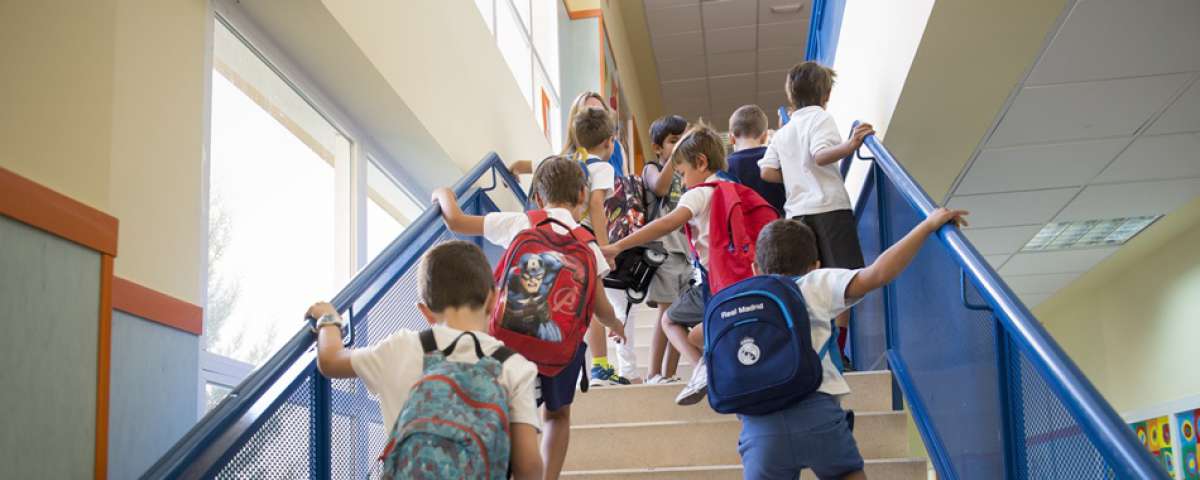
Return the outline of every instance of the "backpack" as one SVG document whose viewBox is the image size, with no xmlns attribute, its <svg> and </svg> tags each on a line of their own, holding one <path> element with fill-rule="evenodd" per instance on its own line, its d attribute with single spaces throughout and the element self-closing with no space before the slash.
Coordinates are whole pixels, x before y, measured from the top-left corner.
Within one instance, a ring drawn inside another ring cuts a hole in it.
<svg viewBox="0 0 1200 480">
<path fill-rule="evenodd" d="M 422 377 L 412 388 L 410 396 L 397 419 L 380 459 L 383 463 L 383 478 L 426 479 L 463 478 L 504 479 L 508 477 L 511 447 L 509 432 L 509 402 L 506 391 L 499 383 L 503 363 L 514 353 L 503 345 L 489 356 L 483 354 L 478 338 L 471 332 L 464 332 L 445 349 L 439 350 L 432 330 L 425 330 L 419 334 L 424 353 Z M 478 362 L 474 364 L 447 360 L 459 341 L 468 336 L 473 340 Z"/>
<path fill-rule="evenodd" d="M 699 261 L 699 256 L 696 250 L 690 225 L 685 225 L 685 230 L 695 263 L 701 273 L 702 282 L 708 285 L 708 293 L 715 294 L 730 285 L 752 276 L 751 266 L 756 252 L 755 244 L 760 231 L 769 223 L 779 218 L 777 211 L 753 189 L 732 181 L 718 181 L 699 184 L 690 188 L 713 187 L 714 191 L 710 206 L 709 233 L 709 264 L 706 269 Z"/>
<path fill-rule="evenodd" d="M 518 233 L 505 252 L 494 273 L 499 291 L 489 324 L 489 333 L 526 358 L 538 365 L 539 373 L 549 377 L 555 376 L 573 360 L 591 319 L 598 272 L 595 255 L 590 246 L 595 237 L 584 227 L 578 226 L 573 229 L 550 217 L 542 209 L 527 212 L 531 227 Z M 555 231 L 553 225 L 558 225 L 571 233 L 563 234 Z"/>
<path fill-rule="evenodd" d="M 614 242 L 625 237 L 644 226 L 647 222 L 646 190 L 640 177 L 633 176 L 615 177 L 613 194 L 605 200 L 604 207 L 608 223 L 607 230 L 609 241 Z"/>
<path fill-rule="evenodd" d="M 823 379 L 822 359 L 829 351 L 830 342 L 826 342 L 819 352 L 814 351 L 809 318 L 803 297 L 794 277 L 774 275 L 762 275 L 743 280 L 721 291 L 709 301 L 703 323 L 705 348 L 703 353 L 709 381 L 708 398 L 712 409 L 723 414 L 732 413 L 758 415 L 774 412 L 790 405 L 817 390 Z"/>
<path fill-rule="evenodd" d="M 674 173 L 675 177 L 666 195 L 660 197 L 650 189 L 644 187 L 645 195 L 645 202 L 647 206 L 647 223 L 657 219 L 665 213 L 674 209 L 677 205 L 679 198 L 682 194 L 683 190 L 682 181 L 678 175 Z M 643 170 L 643 180 L 647 175 L 647 168 L 654 167 L 661 173 L 664 167 L 656 161 L 647 162 Z"/>
</svg>

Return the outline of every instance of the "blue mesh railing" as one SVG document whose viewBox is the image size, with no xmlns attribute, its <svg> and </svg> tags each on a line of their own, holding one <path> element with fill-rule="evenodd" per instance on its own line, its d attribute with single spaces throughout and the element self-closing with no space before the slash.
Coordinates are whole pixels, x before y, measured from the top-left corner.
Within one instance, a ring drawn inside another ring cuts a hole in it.
<svg viewBox="0 0 1200 480">
<path fill-rule="evenodd" d="M 254 371 L 142 476 L 149 479 L 206 478 L 364 478 L 370 476 L 391 427 L 382 423 L 377 400 L 358 379 L 327 379 L 315 367 L 315 336 L 297 320 L 297 333 L 261 367 Z M 426 210 L 403 233 L 351 280 L 330 303 L 350 318 L 353 329 L 352 347 L 371 346 L 399 329 L 422 329 L 427 323 L 412 306 L 417 300 L 415 264 L 424 251 L 437 242 L 456 237 L 447 230 L 436 206 Z M 498 156 L 492 152 L 453 187 L 466 213 L 481 214 L 499 210 L 490 193 L 506 189 L 517 207 L 526 203 L 525 193 Z M 498 261 L 499 249 L 484 247 L 491 260 Z M 488 173 L 492 173 L 490 186 L 479 185 Z"/>
<path fill-rule="evenodd" d="M 910 267 L 888 286 L 867 296 L 854 310 L 851 337 L 854 365 L 890 367 L 941 479 L 1017 478 L 1056 479 L 1072 478 L 1167 478 L 1128 427 L 956 226 L 948 225 L 937 231 L 938 241 L 926 242 Z M 864 257 L 868 264 L 938 207 L 876 137 L 870 135 L 864 143 L 874 156 L 855 210 Z M 851 162 L 843 162 L 843 176 Z"/>
</svg>

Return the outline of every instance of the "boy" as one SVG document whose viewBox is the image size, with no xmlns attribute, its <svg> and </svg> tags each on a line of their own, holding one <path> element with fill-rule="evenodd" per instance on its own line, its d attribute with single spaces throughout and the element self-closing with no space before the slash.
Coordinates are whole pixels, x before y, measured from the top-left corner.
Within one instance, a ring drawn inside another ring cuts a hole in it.
<svg viewBox="0 0 1200 480">
<path fill-rule="evenodd" d="M 465 332 L 473 332 L 485 354 L 490 354 L 503 344 L 487 334 L 488 319 L 496 294 L 488 261 L 478 246 L 464 241 L 448 241 L 435 246 L 422 257 L 418 270 L 420 298 L 417 308 L 430 324 L 439 348 L 444 348 Z M 422 376 L 424 352 L 418 332 L 405 330 L 397 332 L 373 346 L 355 349 L 344 349 L 340 328 L 324 328 L 330 326 L 340 326 L 343 322 L 333 306 L 327 303 L 316 303 L 308 311 L 308 317 L 321 319 L 316 323 L 318 338 L 317 366 L 321 373 L 331 378 L 361 378 L 371 392 L 377 395 L 385 427 L 392 427 L 409 397 L 411 389 Z M 535 402 L 536 366 L 518 354 L 504 362 L 499 382 L 507 393 L 510 410 L 511 467 L 516 479 L 541 479 L 543 470 L 536 440 L 540 424 Z M 476 362 L 477 357 L 471 341 L 457 343 L 448 360 Z"/>
<path fill-rule="evenodd" d="M 759 165 L 762 178 L 768 182 L 783 183 L 786 192 L 785 217 L 799 220 L 812 229 L 816 239 L 819 258 L 825 267 L 851 269 L 862 268 L 864 264 L 851 204 L 837 162 L 858 150 L 866 136 L 875 134 L 871 125 L 864 123 L 856 126 L 849 140 L 843 141 L 833 118 L 825 109 L 830 97 L 835 75 L 832 70 L 813 62 L 804 62 L 793 67 L 786 76 L 785 89 L 793 111 L 787 124 L 775 133 Z M 838 342 L 843 364 L 849 365 L 844 352 L 850 313 L 846 312 L 837 318 L 839 333 Z"/>
<path fill-rule="evenodd" d="M 758 105 L 745 105 L 734 111 L 729 120 L 730 141 L 734 151 L 728 158 L 729 167 L 728 172 L 734 179 L 756 191 L 773 207 L 781 214 L 784 212 L 785 192 L 782 185 L 763 181 L 758 164 L 767 150 L 768 130 L 768 117 Z"/>
<path fill-rule="evenodd" d="M 545 460 L 545 479 L 558 478 L 564 463 L 569 441 L 570 425 L 570 409 L 584 362 L 585 348 L 581 343 L 571 364 L 554 377 L 538 376 L 545 429 L 541 452 Z M 540 208 L 544 209 L 548 216 L 569 228 L 575 228 L 582 217 L 588 187 L 578 161 L 556 156 L 542 161 L 534 175 L 533 188 Z M 459 207 L 453 192 L 446 188 L 439 188 L 433 194 L 433 198 L 441 207 L 443 217 L 450 230 L 464 235 L 482 235 L 491 243 L 507 248 L 517 234 L 531 227 L 525 212 L 495 212 L 482 217 L 464 214 Z M 594 305 L 595 317 L 611 330 L 618 340 L 624 340 L 624 326 L 617 318 L 601 287 L 595 288 Z M 597 245 L 590 246 L 595 256 L 598 275 L 593 281 L 600 282 L 610 269 Z"/>
<path fill-rule="evenodd" d="M 689 251 L 686 238 L 682 230 L 675 230 L 662 238 L 661 242 L 668 255 L 653 277 L 646 300 L 649 305 L 657 307 L 658 313 L 651 344 L 651 356 L 646 384 L 667 384 L 682 381 L 675 375 L 680 353 L 670 346 L 662 326 L 663 319 L 671 305 L 689 286 L 692 265 L 688 259 Z M 646 163 L 642 173 L 642 179 L 648 194 L 648 220 L 652 221 L 673 211 L 683 193 L 683 180 L 670 159 L 678 142 L 688 126 L 686 119 L 678 115 L 669 115 L 656 120 L 651 124 L 650 133 L 655 159 Z"/>
<path fill-rule="evenodd" d="M 572 128 L 579 146 L 587 151 L 586 165 L 589 185 L 585 214 L 581 223 L 593 231 L 600 246 L 608 245 L 607 231 L 608 227 L 603 202 L 615 186 L 615 172 L 608 160 L 613 151 L 615 126 L 611 116 L 604 108 L 590 107 L 579 112 L 572 120 Z M 590 382 L 592 386 L 625 385 L 632 383 L 626 378 L 617 374 L 607 357 L 607 344 L 604 329 L 597 321 L 593 320 L 587 334 L 587 342 L 593 358 L 590 374 Z"/>
<path fill-rule="evenodd" d="M 864 479 L 863 461 L 849 426 L 847 415 L 840 405 L 840 397 L 850 392 L 848 385 L 831 359 L 822 356 L 823 378 L 820 389 L 791 406 L 765 415 L 738 415 L 743 425 L 739 440 L 739 452 L 742 458 L 745 479 L 796 479 L 804 468 L 811 468 L 818 478 Z M 940 208 L 902 239 L 884 252 L 870 266 L 860 270 L 821 268 L 816 239 L 811 230 L 799 220 L 780 219 L 770 224 L 760 232 L 756 245 L 754 273 L 797 276 L 797 283 L 808 311 L 813 345 L 824 345 L 832 335 L 831 320 L 870 292 L 886 284 L 899 275 L 919 251 L 924 241 L 945 223 L 967 224 L 960 218 L 968 212 Z"/>
<path fill-rule="evenodd" d="M 641 245 L 675 232 L 687 224 L 692 230 L 692 245 L 697 255 L 696 261 L 701 265 L 709 265 L 709 209 L 715 188 L 709 187 L 692 188 L 699 184 L 725 180 L 718 177 L 718 173 L 726 169 L 725 150 L 719 134 L 705 124 L 689 130 L 675 147 L 671 160 L 682 175 L 686 190 L 680 198 L 677 208 L 623 239 L 603 249 L 606 255 L 614 257 L 623 250 Z M 707 376 L 701 355 L 702 329 L 698 328 L 703 319 L 708 287 L 694 278 L 698 272 L 694 270 L 691 284 L 668 309 L 661 323 L 666 335 L 674 347 L 695 366 L 688 384 L 675 400 L 680 405 L 694 404 L 705 396 L 707 389 Z"/>
</svg>

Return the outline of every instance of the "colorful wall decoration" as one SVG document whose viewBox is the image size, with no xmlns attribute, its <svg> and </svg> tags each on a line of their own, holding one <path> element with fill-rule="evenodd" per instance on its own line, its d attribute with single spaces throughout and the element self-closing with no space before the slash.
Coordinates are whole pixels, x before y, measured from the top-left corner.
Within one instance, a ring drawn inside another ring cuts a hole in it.
<svg viewBox="0 0 1200 480">
<path fill-rule="evenodd" d="M 1168 416 L 1161 416 L 1131 424 L 1139 440 L 1151 453 L 1159 464 L 1174 478 L 1178 478 L 1175 471 L 1175 463 L 1173 453 L 1173 444 L 1171 432 L 1171 423 Z"/>
<path fill-rule="evenodd" d="M 1175 415 L 1175 425 L 1179 440 L 1178 445 L 1178 454 L 1180 461 L 1180 472 L 1173 477 L 1183 480 L 1200 480 L 1200 458 L 1200 442 L 1197 442 L 1197 420 L 1200 420 L 1200 409 L 1182 411 Z"/>
</svg>

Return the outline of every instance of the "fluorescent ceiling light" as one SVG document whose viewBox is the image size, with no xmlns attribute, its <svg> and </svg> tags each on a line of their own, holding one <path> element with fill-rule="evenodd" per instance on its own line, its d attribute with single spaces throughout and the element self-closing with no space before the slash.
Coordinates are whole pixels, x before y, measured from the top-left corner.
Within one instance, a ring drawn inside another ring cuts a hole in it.
<svg viewBox="0 0 1200 480">
<path fill-rule="evenodd" d="M 1042 251 L 1089 248 L 1122 245 L 1162 216 L 1146 216 L 1048 223 L 1023 247 L 1021 251 Z"/>
</svg>

